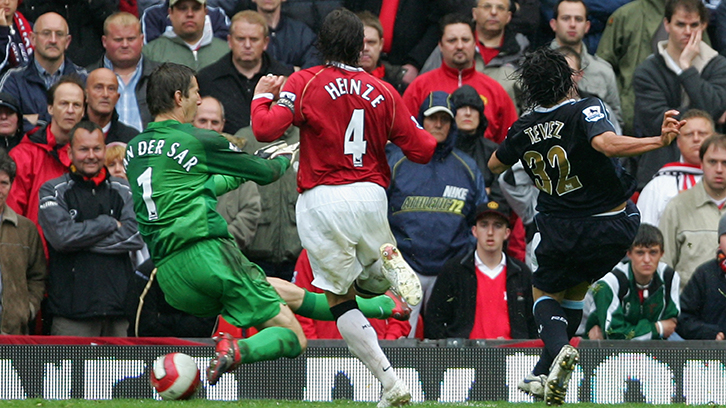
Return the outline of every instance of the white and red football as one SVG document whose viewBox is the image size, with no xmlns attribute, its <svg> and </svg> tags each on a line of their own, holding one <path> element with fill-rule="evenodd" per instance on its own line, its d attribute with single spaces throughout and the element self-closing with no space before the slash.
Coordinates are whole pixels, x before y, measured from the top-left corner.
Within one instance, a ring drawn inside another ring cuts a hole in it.
<svg viewBox="0 0 726 408">
<path fill-rule="evenodd" d="M 171 353 L 160 357 L 155 360 L 150 375 L 150 380 L 151 384 L 163 400 L 173 400 L 188 399 L 194 395 L 200 385 L 200 371 L 194 360 L 189 355 L 182 353 Z"/>
</svg>

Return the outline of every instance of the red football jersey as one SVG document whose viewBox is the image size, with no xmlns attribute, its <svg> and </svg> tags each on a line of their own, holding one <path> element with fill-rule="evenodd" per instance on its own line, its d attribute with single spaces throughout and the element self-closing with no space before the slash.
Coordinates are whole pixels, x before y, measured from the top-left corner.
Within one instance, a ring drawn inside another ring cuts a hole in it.
<svg viewBox="0 0 726 408">
<path fill-rule="evenodd" d="M 390 180 L 390 169 L 386 159 L 385 146 L 389 140 L 401 148 L 410 160 L 419 163 L 428 163 L 436 147 L 436 140 L 421 127 L 409 112 L 399 94 L 387 83 L 370 75 L 360 68 L 335 63 L 296 72 L 291 75 L 284 86 L 277 104 L 271 107 L 272 94 L 256 96 L 252 104 L 252 129 L 257 139 L 266 143 L 280 137 L 290 124 L 300 127 L 300 152 L 297 189 L 301 192 L 319 185 L 338 185 L 359 182 L 372 182 L 387 188 Z"/>
</svg>

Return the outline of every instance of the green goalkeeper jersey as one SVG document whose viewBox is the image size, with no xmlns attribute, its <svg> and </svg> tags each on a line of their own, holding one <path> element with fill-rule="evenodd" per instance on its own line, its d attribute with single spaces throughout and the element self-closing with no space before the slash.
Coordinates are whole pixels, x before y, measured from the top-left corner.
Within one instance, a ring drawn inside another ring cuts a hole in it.
<svg viewBox="0 0 726 408">
<path fill-rule="evenodd" d="M 289 160 L 284 157 L 266 160 L 243 152 L 218 133 L 173 120 L 150 123 L 146 130 L 129 142 L 124 162 L 131 187 L 139 230 L 148 246 L 153 260 L 157 266 L 162 265 L 165 259 L 175 252 L 197 241 L 212 238 L 231 238 L 225 221 L 216 211 L 217 196 L 237 188 L 243 181 L 253 181 L 261 185 L 268 184 L 280 178 L 289 167 Z"/>
</svg>

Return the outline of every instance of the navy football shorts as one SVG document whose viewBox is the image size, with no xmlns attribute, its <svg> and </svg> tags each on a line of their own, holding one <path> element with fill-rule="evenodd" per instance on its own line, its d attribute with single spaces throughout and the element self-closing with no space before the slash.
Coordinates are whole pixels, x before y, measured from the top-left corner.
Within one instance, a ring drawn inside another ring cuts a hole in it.
<svg viewBox="0 0 726 408">
<path fill-rule="evenodd" d="M 547 293 L 557 293 L 571 288 L 583 282 L 592 283 L 611 271 L 614 266 L 622 260 L 634 239 L 640 224 L 640 215 L 636 205 L 628 201 L 625 210 L 612 215 L 579 217 L 554 216 L 540 213 L 536 215 L 535 220 L 541 236 L 541 241 L 535 250 L 538 267 L 533 276 L 533 286 Z"/>
</svg>

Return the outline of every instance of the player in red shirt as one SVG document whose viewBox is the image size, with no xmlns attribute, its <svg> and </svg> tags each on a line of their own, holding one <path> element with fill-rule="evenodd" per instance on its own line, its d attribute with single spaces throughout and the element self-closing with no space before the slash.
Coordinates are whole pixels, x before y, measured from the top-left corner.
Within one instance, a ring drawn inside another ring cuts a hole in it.
<svg viewBox="0 0 726 408">
<path fill-rule="evenodd" d="M 387 220 L 387 199 L 385 190 L 389 183 L 390 173 L 385 153 L 385 145 L 389 140 L 400 147 L 410 160 L 424 164 L 431 159 L 436 146 L 436 140 L 418 125 L 395 90 L 388 84 L 370 75 L 357 66 L 364 39 L 363 23 L 350 10 L 334 10 L 326 17 L 319 33 L 319 47 L 327 64 L 293 73 L 280 93 L 284 77 L 262 77 L 256 88 L 252 106 L 252 130 L 259 141 L 274 141 L 292 124 L 300 128 L 300 166 L 298 172 L 298 189 L 301 193 L 296 208 L 298 230 L 303 246 L 307 249 L 314 276 L 313 285 L 324 290 L 339 330 L 352 353 L 366 365 L 383 386 L 383 394 L 378 408 L 407 404 L 411 397 L 408 387 L 398 376 L 378 344 L 376 333 L 359 309 L 355 299 L 356 294 L 367 296 L 384 293 L 390 286 L 410 304 L 418 304 L 422 296 L 420 282 L 391 242 L 395 242 Z M 277 105 L 270 105 L 280 92 Z"/>
</svg>

